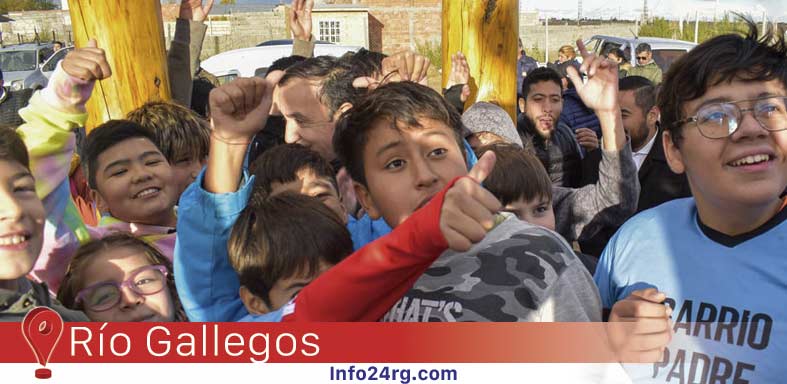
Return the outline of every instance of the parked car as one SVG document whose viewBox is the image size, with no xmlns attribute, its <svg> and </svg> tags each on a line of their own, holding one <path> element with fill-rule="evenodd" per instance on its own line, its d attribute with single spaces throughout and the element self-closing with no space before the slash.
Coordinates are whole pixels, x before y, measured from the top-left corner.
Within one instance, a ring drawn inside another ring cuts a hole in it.
<svg viewBox="0 0 787 384">
<path fill-rule="evenodd" d="M 0 69 L 3 72 L 4 84 L 12 90 L 20 90 L 24 88 L 24 79 L 42 66 L 54 51 L 52 43 L 45 43 L 41 44 L 31 43 L 0 47 Z"/>
<path fill-rule="evenodd" d="M 625 38 L 600 35 L 595 35 L 584 43 L 590 52 L 594 52 L 600 55 L 605 55 L 612 49 L 619 48 L 623 51 L 630 64 L 637 67 L 637 61 L 632 59 L 632 54 L 640 43 L 648 43 L 651 47 L 653 54 L 653 59 L 665 74 L 673 62 L 696 46 L 696 44 L 685 41 L 670 39 L 647 37 L 637 37 Z"/>
<path fill-rule="evenodd" d="M 24 79 L 23 87 L 33 89 L 35 90 L 44 88 L 48 83 L 48 81 L 60 61 L 64 59 L 67 54 L 75 48 L 72 45 L 71 47 L 67 47 L 60 50 L 51 55 L 43 64 Z"/>
<path fill-rule="evenodd" d="M 266 46 L 288 45 L 292 45 L 294 40 L 290 39 L 278 39 L 276 40 L 271 40 L 263 42 L 257 45 L 257 47 Z M 323 41 L 316 41 L 316 44 L 334 44 L 329 42 Z"/>
<path fill-rule="evenodd" d="M 238 49 L 221 53 L 204 60 L 200 66 L 218 78 L 219 82 L 224 84 L 238 77 L 264 76 L 269 66 L 277 59 L 292 55 L 292 44 L 285 45 L 272 45 Z M 327 55 L 340 56 L 348 52 L 356 52 L 362 47 L 327 44 L 316 44 L 314 56 Z"/>
</svg>

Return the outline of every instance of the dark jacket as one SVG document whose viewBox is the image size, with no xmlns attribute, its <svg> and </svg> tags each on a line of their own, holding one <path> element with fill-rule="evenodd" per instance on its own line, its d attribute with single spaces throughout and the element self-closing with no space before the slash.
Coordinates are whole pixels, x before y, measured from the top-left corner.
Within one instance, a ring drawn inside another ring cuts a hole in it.
<svg viewBox="0 0 787 384">
<path fill-rule="evenodd" d="M 23 120 L 19 115 L 18 111 L 27 106 L 30 99 L 34 91 L 31 89 L 24 89 L 17 91 L 10 91 L 6 90 L 4 95 L 0 100 L 0 124 L 15 127 L 23 124 Z"/>
<path fill-rule="evenodd" d="M 672 172 L 667 163 L 662 142 L 662 131 L 659 131 L 653 146 L 638 172 L 638 176 L 641 188 L 637 209 L 637 213 L 654 207 L 670 200 L 692 196 L 684 173 L 679 175 Z M 592 255 L 600 255 L 609 240 L 620 227 L 619 225 L 605 228 L 592 238 L 579 240 L 582 252 Z"/>
<path fill-rule="evenodd" d="M 587 128 L 591 129 L 596 133 L 597 137 L 601 137 L 600 123 L 594 111 L 584 104 L 574 88 L 568 88 L 563 93 L 563 108 L 559 120 L 560 123 L 564 123 L 574 131 L 580 128 Z"/>
<path fill-rule="evenodd" d="M 553 206 L 556 226 L 555 230 L 570 243 L 578 240 L 582 241 L 596 236 L 598 232 L 610 227 L 618 227 L 634 214 L 637 208 L 637 201 L 640 190 L 640 185 L 637 179 L 636 165 L 633 159 L 629 143 L 620 151 L 601 151 L 602 159 L 598 173 L 599 177 L 598 182 L 578 189 L 574 188 L 553 187 Z"/>
<path fill-rule="evenodd" d="M 62 317 L 64 321 L 71 322 L 79 321 L 84 322 L 89 321 L 87 317 L 81 312 L 68 309 L 64 307 L 50 296 L 46 284 L 33 282 L 26 279 L 20 279 L 20 284 L 24 284 L 21 290 L 16 292 L 3 289 L 0 289 L 0 322 L 21 322 L 29 311 L 36 307 L 48 307 L 52 309 Z"/>
<path fill-rule="evenodd" d="M 538 158 L 544 166 L 551 179 L 553 186 L 576 188 L 583 186 L 583 168 L 581 151 L 573 132 L 566 124 L 558 123 L 549 140 L 546 140 L 539 135 L 525 114 L 520 114 L 518 121 L 518 129 L 524 143 L 531 143 Z"/>
<path fill-rule="evenodd" d="M 662 132 L 659 131 L 653 146 L 644 161 L 638 173 L 641 186 L 641 190 L 637 212 L 652 208 L 663 203 L 674 199 L 688 197 L 692 195 L 685 174 L 675 174 L 668 166 L 664 152 L 662 137 Z"/>
<path fill-rule="evenodd" d="M 517 64 L 517 96 L 521 95 L 523 81 L 527 74 L 534 70 L 538 68 L 538 64 L 536 60 L 530 57 L 525 54 L 523 54 L 521 58 L 518 59 Z"/>
</svg>

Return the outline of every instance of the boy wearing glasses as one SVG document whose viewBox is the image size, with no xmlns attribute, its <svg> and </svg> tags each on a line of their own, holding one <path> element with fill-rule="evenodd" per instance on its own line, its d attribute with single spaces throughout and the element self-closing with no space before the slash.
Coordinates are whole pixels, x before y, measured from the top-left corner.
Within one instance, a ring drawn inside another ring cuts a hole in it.
<svg viewBox="0 0 787 384">
<path fill-rule="evenodd" d="M 646 78 L 656 85 L 662 83 L 662 71 L 661 69 L 652 58 L 652 50 L 650 45 L 646 43 L 640 43 L 635 49 L 635 55 L 636 65 L 627 71 L 627 76 L 640 76 Z"/>
<path fill-rule="evenodd" d="M 677 61 L 668 72 L 658 102 L 664 127 L 663 146 L 671 170 L 686 174 L 693 197 L 669 202 L 635 216 L 616 233 L 602 255 L 595 277 L 605 308 L 611 308 L 610 321 L 636 321 L 636 331 L 623 338 L 612 338 L 613 344 L 633 352 L 633 360 L 660 362 L 632 368 L 633 378 L 650 382 L 715 383 L 780 382 L 787 374 L 787 326 L 787 201 L 784 196 L 787 179 L 787 46 L 783 36 L 767 33 L 759 40 L 756 26 L 751 21 L 748 35 L 723 35 L 705 42 Z"/>
</svg>

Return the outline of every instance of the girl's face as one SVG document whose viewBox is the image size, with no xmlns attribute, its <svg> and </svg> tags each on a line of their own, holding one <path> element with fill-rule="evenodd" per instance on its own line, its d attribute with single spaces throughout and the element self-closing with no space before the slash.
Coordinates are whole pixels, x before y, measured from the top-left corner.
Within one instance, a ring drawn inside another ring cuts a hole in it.
<svg viewBox="0 0 787 384">
<path fill-rule="evenodd" d="M 81 303 L 85 313 L 92 321 L 109 322 L 169 322 L 175 319 L 174 301 L 165 276 L 155 268 L 151 268 L 151 263 L 142 250 L 132 247 L 119 247 L 101 251 L 93 256 L 82 272 L 84 283 L 80 285 Z M 119 286 L 119 291 L 113 288 Z"/>
<path fill-rule="evenodd" d="M 25 275 L 31 271 L 42 247 L 45 217 L 45 210 L 36 193 L 34 179 L 28 170 L 19 163 L 0 159 L 0 280 L 15 280 Z"/>
</svg>

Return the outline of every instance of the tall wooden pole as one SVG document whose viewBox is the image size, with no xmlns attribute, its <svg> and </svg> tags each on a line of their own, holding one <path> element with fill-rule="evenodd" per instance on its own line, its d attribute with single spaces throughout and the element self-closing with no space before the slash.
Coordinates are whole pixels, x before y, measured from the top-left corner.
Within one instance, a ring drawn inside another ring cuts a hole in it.
<svg viewBox="0 0 787 384">
<path fill-rule="evenodd" d="M 77 47 L 84 47 L 90 38 L 96 38 L 98 47 L 105 50 L 113 75 L 108 79 L 100 81 L 96 86 L 87 107 L 90 116 L 86 125 L 88 130 L 108 120 L 124 118 L 128 112 L 151 100 L 170 100 L 171 96 L 166 61 L 166 56 L 160 0 L 69 0 L 69 9 Z"/>
<path fill-rule="evenodd" d="M 443 86 L 447 83 L 451 68 L 451 55 L 461 51 L 467 58 L 471 75 L 471 94 L 467 102 L 468 106 L 477 101 L 494 101 L 502 107 L 515 119 L 516 115 L 516 84 L 517 40 L 519 33 L 519 0 L 442 0 L 442 40 Z"/>
</svg>

